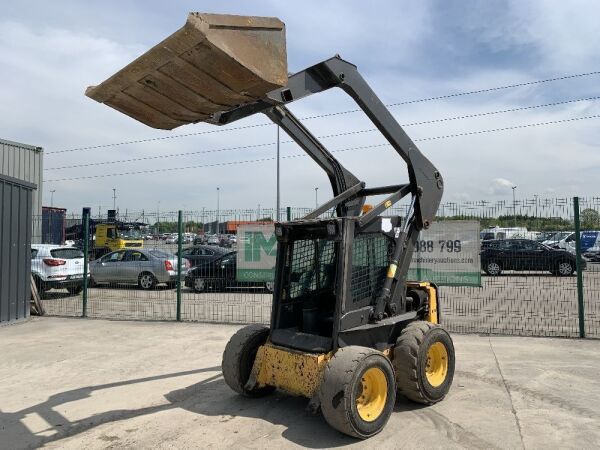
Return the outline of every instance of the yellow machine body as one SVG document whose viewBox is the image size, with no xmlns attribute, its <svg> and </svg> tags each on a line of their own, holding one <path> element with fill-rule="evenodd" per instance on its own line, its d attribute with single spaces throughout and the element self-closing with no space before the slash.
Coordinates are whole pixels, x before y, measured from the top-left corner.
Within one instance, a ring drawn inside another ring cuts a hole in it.
<svg viewBox="0 0 600 450">
<path fill-rule="evenodd" d="M 317 391 L 323 378 L 323 372 L 327 363 L 333 356 L 334 352 L 324 353 L 307 353 L 277 346 L 269 342 L 259 347 L 249 380 L 258 387 L 272 386 L 282 390 L 292 395 L 312 398 Z M 437 304 L 437 288 L 429 282 L 408 282 L 408 287 L 427 291 L 429 304 L 428 313 L 425 320 L 432 323 L 438 323 Z M 393 356 L 393 345 L 388 348 L 381 352 L 391 360 Z"/>
</svg>

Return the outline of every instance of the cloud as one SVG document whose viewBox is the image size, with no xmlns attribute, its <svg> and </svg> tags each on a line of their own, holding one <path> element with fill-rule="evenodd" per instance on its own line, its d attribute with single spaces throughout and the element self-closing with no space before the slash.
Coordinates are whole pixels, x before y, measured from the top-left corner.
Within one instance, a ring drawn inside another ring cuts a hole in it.
<svg viewBox="0 0 600 450">
<path fill-rule="evenodd" d="M 512 181 L 502 178 L 494 178 L 489 188 L 489 194 L 500 195 L 509 191 L 515 186 Z"/>
<path fill-rule="evenodd" d="M 221 209 L 269 207 L 275 203 L 275 145 L 205 153 L 201 151 L 276 142 L 274 125 L 239 130 L 235 127 L 268 123 L 266 117 L 253 117 L 227 127 L 224 132 L 188 136 L 78 152 L 49 154 L 56 150 L 216 130 L 212 125 L 194 124 L 169 132 L 151 129 L 82 95 L 86 86 L 100 82 L 183 24 L 188 9 L 280 16 L 287 24 L 290 70 L 297 70 L 337 53 L 356 64 L 385 104 L 596 70 L 600 65 L 600 35 L 595 33 L 598 8 L 595 3 L 533 2 L 409 3 L 355 3 L 349 9 L 346 2 L 261 3 L 229 2 L 222 4 L 179 1 L 176 6 L 155 1 L 140 4 L 105 1 L 101 4 L 69 2 L 60 11 L 50 2 L 38 2 L 35 9 L 22 2 L 13 2 L 0 22 L 0 45 L 3 57 L 3 82 L 0 86 L 0 137 L 45 147 L 45 168 L 77 164 L 116 162 L 78 169 L 46 170 L 46 179 L 129 173 L 122 175 L 46 184 L 43 191 L 49 200 L 49 189 L 56 189 L 54 203 L 79 213 L 82 205 L 105 208 L 112 205 L 112 188 L 116 188 L 120 209 L 155 210 L 159 201 L 161 210 L 216 208 L 216 185 L 221 187 Z M 407 126 L 406 132 L 445 177 L 445 200 L 494 200 L 510 197 L 510 186 L 517 184 L 520 198 L 544 192 L 551 178 L 555 196 L 598 194 L 596 171 L 600 164 L 598 119 L 508 130 L 528 124 L 600 114 L 600 101 L 589 101 Z M 389 109 L 401 124 L 493 112 L 598 95 L 598 75 L 517 88 L 393 107 Z M 404 183 L 408 177 L 404 162 L 390 146 L 335 152 L 343 164 L 371 186 Z M 322 202 L 330 191 L 327 178 L 309 157 L 282 158 L 282 206 L 312 206 L 315 186 Z M 290 108 L 300 117 L 356 109 L 354 101 L 337 90 L 296 102 Z M 317 137 L 374 127 L 362 114 L 353 113 L 305 121 Z M 380 133 L 368 132 L 321 139 L 330 150 L 339 150 L 385 143 Z M 283 157 L 303 153 L 296 144 L 281 144 Z M 200 165 L 211 167 L 140 174 L 133 173 Z M 193 153 L 185 156 L 158 158 L 169 153 Z M 230 164 L 257 158 L 265 162 Z M 479 131 L 508 128 L 495 134 Z M 115 161 L 146 158 L 128 163 Z"/>
</svg>

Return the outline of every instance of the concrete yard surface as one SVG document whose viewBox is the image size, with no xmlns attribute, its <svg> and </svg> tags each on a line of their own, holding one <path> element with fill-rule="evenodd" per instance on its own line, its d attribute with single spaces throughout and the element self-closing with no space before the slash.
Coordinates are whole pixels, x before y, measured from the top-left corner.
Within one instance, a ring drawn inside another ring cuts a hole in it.
<svg viewBox="0 0 600 450">
<path fill-rule="evenodd" d="M 121 448 L 338 448 L 528 448 L 596 448 L 600 446 L 600 341 L 538 338 L 454 335 L 457 363 L 453 387 L 445 400 L 431 407 L 415 404 L 399 397 L 390 421 L 380 434 L 366 441 L 352 439 L 330 428 L 321 416 L 306 412 L 306 399 L 290 397 L 278 392 L 260 399 L 241 398 L 228 388 L 221 375 L 221 355 L 227 340 L 240 326 L 193 323 L 109 321 L 53 318 L 36 318 L 24 323 L 0 328 L 0 449 L 15 449 L 40 447 L 75 449 Z"/>
</svg>

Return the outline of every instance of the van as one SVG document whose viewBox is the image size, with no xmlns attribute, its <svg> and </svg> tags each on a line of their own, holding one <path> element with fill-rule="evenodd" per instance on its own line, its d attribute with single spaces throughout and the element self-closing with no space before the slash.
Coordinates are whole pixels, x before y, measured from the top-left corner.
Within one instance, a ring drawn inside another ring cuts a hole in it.
<svg viewBox="0 0 600 450">
<path fill-rule="evenodd" d="M 592 248 L 600 246 L 600 231 L 587 230 L 585 231 L 581 231 L 580 234 L 581 252 L 587 252 Z M 576 243 L 576 236 L 574 232 L 573 232 L 558 242 L 557 246 L 570 252 L 574 254 L 576 253 L 575 247 Z"/>
</svg>

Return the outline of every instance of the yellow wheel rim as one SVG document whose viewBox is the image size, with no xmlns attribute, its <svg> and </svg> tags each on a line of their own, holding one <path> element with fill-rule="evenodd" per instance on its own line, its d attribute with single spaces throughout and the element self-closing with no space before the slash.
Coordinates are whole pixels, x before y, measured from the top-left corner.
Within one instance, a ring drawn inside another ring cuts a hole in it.
<svg viewBox="0 0 600 450">
<path fill-rule="evenodd" d="M 438 387 L 445 381 L 448 371 L 448 353 L 446 347 L 442 342 L 436 342 L 429 347 L 427 354 L 426 373 L 426 377 L 430 385 L 434 387 Z"/>
<path fill-rule="evenodd" d="M 367 422 L 373 422 L 379 417 L 384 410 L 387 398 L 388 383 L 385 375 L 381 368 L 373 367 L 364 372 L 361 378 L 362 389 L 359 388 L 359 393 L 356 400 L 356 405 L 360 418 Z"/>
</svg>

